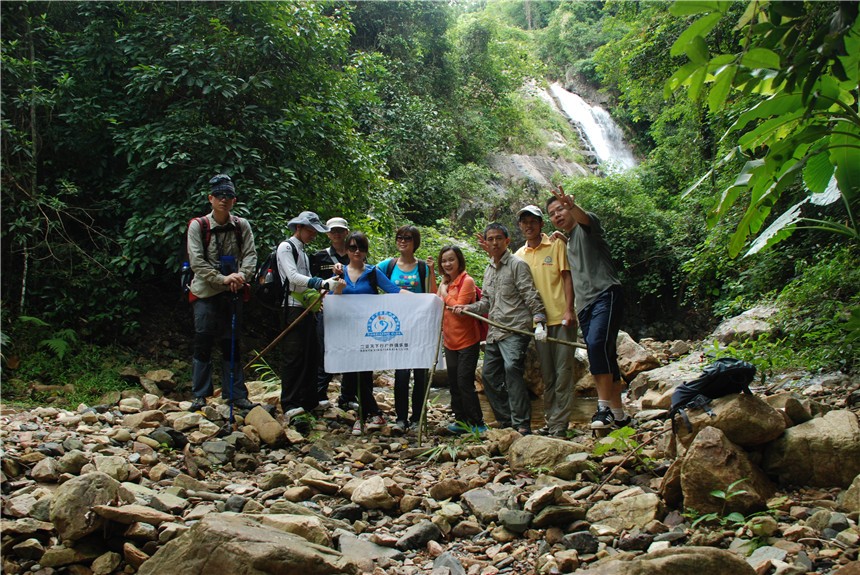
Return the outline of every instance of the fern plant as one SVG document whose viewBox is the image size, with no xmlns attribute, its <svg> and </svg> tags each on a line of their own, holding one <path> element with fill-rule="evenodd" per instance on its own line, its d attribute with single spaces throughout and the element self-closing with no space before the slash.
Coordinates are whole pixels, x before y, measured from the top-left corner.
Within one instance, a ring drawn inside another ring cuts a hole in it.
<svg viewBox="0 0 860 575">
<path fill-rule="evenodd" d="M 78 341 L 77 333 L 72 328 L 64 328 L 56 331 L 49 337 L 39 341 L 39 347 L 46 349 L 53 353 L 58 359 L 62 360 Z M 50 324 L 38 318 L 30 316 L 19 316 L 19 321 L 36 326 L 38 328 L 51 328 Z"/>
</svg>

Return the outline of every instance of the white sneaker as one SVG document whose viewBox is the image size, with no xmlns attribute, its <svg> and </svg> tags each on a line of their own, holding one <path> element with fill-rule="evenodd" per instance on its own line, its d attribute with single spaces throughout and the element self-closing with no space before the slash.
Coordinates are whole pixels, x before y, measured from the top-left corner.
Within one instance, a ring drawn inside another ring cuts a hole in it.
<svg viewBox="0 0 860 575">
<path fill-rule="evenodd" d="M 392 432 L 396 433 L 401 435 L 405 433 L 409 427 L 409 425 L 406 421 L 398 420 L 392 427 Z"/>
<path fill-rule="evenodd" d="M 297 407 L 292 409 L 288 410 L 284 413 L 285 418 L 291 418 L 305 413 L 305 409 L 301 407 Z"/>
<path fill-rule="evenodd" d="M 354 424 L 351 431 L 352 435 L 357 436 L 358 436 L 362 435 L 361 422 L 357 420 Z"/>
<path fill-rule="evenodd" d="M 366 424 L 367 429 L 371 430 L 375 430 L 382 429 L 387 424 L 381 415 L 377 415 L 370 417 Z"/>
</svg>

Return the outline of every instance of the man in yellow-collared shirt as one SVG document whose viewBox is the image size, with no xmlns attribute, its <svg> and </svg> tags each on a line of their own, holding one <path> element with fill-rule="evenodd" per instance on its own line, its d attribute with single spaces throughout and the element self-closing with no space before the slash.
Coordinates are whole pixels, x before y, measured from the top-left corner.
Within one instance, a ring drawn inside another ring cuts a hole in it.
<svg viewBox="0 0 860 575">
<path fill-rule="evenodd" d="M 546 308 L 548 337 L 565 341 L 576 341 L 576 316 L 574 310 L 574 296 L 571 276 L 564 243 L 557 241 L 553 242 L 542 232 L 543 214 L 537 206 L 527 205 L 517 213 L 518 225 L 527 243 L 514 254 L 529 265 L 538 292 Z M 574 355 L 572 347 L 544 341 L 535 341 L 539 358 L 544 385 L 545 426 L 537 433 L 565 438 L 573 409 L 574 399 L 573 365 Z"/>
</svg>

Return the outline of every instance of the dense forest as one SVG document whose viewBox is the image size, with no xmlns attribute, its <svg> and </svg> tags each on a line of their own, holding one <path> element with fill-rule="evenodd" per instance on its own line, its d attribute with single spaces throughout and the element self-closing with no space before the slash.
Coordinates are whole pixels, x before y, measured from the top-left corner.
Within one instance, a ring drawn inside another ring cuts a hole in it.
<svg viewBox="0 0 860 575">
<path fill-rule="evenodd" d="M 857 217 L 860 189 L 860 125 L 858 83 L 860 28 L 857 2 L 698 2 L 457 0 L 442 2 L 2 2 L 2 324 L 4 375 L 25 356 L 63 359 L 71 349 L 97 361 L 107 345 L 129 346 L 160 337 L 146 327 L 152 316 L 188 315 L 179 295 L 178 274 L 187 220 L 206 211 L 206 181 L 217 172 L 229 173 L 237 183 L 239 213 L 251 220 L 262 257 L 285 235 L 287 220 L 308 208 L 326 218 L 337 215 L 369 234 L 377 261 L 393 250 L 393 227 L 411 221 L 426 231 L 425 257 L 452 240 L 464 246 L 475 277 L 487 262 L 472 236 L 491 219 L 513 224 L 513 215 L 523 203 L 544 204 L 549 189 L 500 187 L 487 157 L 496 153 L 543 155 L 587 163 L 580 148 L 549 145 L 555 134 L 573 135 L 571 127 L 525 87 L 556 82 L 593 93 L 621 124 L 641 163 L 632 171 L 554 180 L 602 218 L 627 289 L 631 312 L 626 328 L 639 337 L 701 337 L 716 321 L 764 301 L 779 304 L 780 340 L 749 342 L 775 366 L 856 370 L 856 346 L 860 331 L 860 266 Z"/>
</svg>

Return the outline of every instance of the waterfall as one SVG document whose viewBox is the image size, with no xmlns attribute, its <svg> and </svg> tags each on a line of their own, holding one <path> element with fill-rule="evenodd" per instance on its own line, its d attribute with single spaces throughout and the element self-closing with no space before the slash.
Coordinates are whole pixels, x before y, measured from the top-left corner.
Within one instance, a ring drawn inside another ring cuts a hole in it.
<svg viewBox="0 0 860 575">
<path fill-rule="evenodd" d="M 624 141 L 622 132 L 618 126 L 604 109 L 598 106 L 591 106 L 579 96 L 566 90 L 558 83 L 553 83 L 550 88 L 552 97 L 570 121 L 580 127 L 603 169 L 608 172 L 621 172 L 635 167 L 637 162 L 631 150 Z"/>
</svg>

